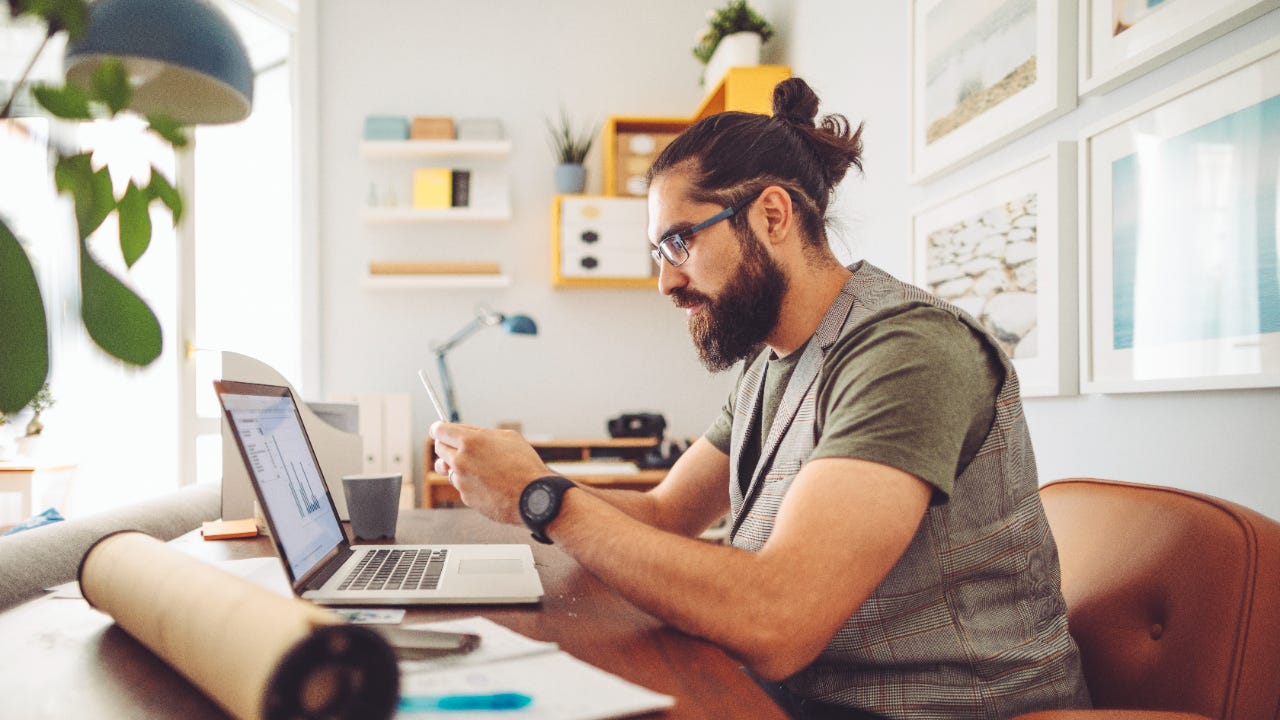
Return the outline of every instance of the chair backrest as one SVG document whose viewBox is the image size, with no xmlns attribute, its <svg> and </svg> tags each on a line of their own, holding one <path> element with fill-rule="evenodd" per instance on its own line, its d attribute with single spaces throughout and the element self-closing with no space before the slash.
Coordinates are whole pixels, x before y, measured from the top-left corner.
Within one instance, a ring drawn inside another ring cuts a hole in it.
<svg viewBox="0 0 1280 720">
<path fill-rule="evenodd" d="M 1205 495 L 1170 488 L 1074 477 L 1045 485 L 1039 491 L 1058 547 L 1071 633 L 1080 646 L 1084 671 L 1096 707 L 1194 712 L 1213 718 L 1280 718 L 1280 523 L 1245 507 Z"/>
</svg>

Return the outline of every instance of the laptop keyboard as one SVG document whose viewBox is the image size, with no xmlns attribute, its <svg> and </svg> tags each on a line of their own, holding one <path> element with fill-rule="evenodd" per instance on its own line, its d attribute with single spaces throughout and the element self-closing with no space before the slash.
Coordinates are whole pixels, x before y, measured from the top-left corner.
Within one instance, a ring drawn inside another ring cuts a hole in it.
<svg viewBox="0 0 1280 720">
<path fill-rule="evenodd" d="M 338 590 L 367 591 L 434 589 L 438 587 L 448 551 L 444 549 L 381 549 L 368 552 L 357 565 L 343 580 L 339 586 Z"/>
</svg>

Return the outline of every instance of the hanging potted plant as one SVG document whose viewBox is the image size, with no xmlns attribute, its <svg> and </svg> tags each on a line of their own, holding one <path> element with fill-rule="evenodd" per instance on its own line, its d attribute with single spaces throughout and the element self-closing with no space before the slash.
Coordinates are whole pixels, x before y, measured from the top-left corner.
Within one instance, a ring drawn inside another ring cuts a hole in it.
<svg viewBox="0 0 1280 720">
<path fill-rule="evenodd" d="M 560 112 L 558 124 L 553 124 L 548 119 L 549 140 L 552 150 L 559 163 L 554 171 L 557 194 L 580 194 L 585 191 L 586 177 L 585 160 L 592 146 L 599 127 L 597 126 L 588 131 L 575 130 L 563 106 Z"/>
<path fill-rule="evenodd" d="M 705 86 L 714 86 L 730 67 L 759 65 L 762 45 L 773 37 L 774 31 L 773 26 L 748 4 L 747 0 L 730 0 L 725 6 L 707 13 L 707 27 L 696 36 L 693 54 L 705 65 L 702 81 Z"/>
</svg>

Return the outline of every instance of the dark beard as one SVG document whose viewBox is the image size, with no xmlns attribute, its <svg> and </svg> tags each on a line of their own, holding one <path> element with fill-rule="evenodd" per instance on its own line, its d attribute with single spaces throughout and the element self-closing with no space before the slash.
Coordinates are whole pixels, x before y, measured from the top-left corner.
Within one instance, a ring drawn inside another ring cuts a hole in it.
<svg viewBox="0 0 1280 720">
<path fill-rule="evenodd" d="M 722 372 L 753 353 L 777 324 L 788 281 L 780 268 L 754 238 L 749 236 L 741 238 L 745 254 L 738 273 L 715 299 L 688 289 L 673 290 L 671 294 L 674 303 L 681 308 L 705 302 L 705 308 L 689 320 L 689 330 L 702 363 L 711 373 Z"/>
</svg>

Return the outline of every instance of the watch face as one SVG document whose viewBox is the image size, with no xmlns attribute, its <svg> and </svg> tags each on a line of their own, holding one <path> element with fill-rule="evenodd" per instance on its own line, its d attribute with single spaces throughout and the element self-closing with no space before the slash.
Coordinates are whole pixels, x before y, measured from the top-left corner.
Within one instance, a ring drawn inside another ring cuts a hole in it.
<svg viewBox="0 0 1280 720">
<path fill-rule="evenodd" d="M 526 508 L 529 514 L 535 517 L 539 517 L 545 514 L 550 507 L 552 498 L 550 490 L 543 487 L 534 487 L 527 497 Z"/>
</svg>

